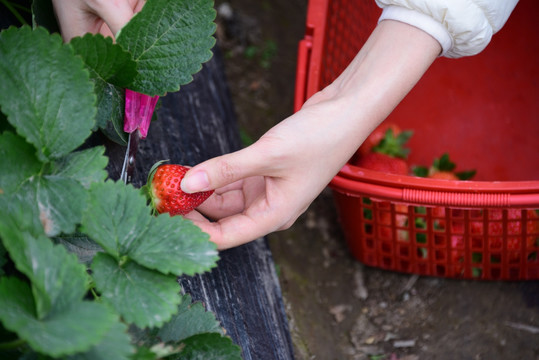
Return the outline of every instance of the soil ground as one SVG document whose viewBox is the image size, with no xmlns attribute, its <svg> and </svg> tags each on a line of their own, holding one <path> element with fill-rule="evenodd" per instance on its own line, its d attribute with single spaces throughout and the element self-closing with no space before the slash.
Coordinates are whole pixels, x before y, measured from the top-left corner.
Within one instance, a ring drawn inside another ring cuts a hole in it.
<svg viewBox="0 0 539 360">
<path fill-rule="evenodd" d="M 297 359 L 370 359 L 406 360 L 427 359 L 539 359 L 539 282 L 492 282 L 453 280 L 396 273 L 365 266 L 353 259 L 347 249 L 330 190 L 325 190 L 291 229 L 268 235 L 281 284 Z M 218 27 L 219 44 L 225 54 L 227 75 L 238 118 L 246 143 L 255 140 L 272 126 L 292 113 L 298 41 L 303 37 L 307 0 L 232 0 L 215 2 L 219 10 Z"/>
</svg>

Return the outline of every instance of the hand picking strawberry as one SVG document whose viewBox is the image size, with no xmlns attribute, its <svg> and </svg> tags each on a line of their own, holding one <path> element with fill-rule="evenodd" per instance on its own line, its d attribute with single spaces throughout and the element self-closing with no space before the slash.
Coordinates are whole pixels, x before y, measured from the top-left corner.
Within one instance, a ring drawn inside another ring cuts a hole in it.
<svg viewBox="0 0 539 360">
<path fill-rule="evenodd" d="M 372 147 L 370 152 L 361 156 L 356 160 L 354 165 L 372 170 L 389 173 L 403 175 L 408 175 L 409 169 L 406 159 L 409 152 L 409 149 L 403 147 L 413 134 L 412 131 L 403 131 L 396 135 L 394 133 L 392 128 L 388 128 L 385 133 L 384 137 L 380 140 L 378 144 Z"/>
<path fill-rule="evenodd" d="M 162 161 L 155 164 L 150 171 L 145 189 L 146 194 L 150 199 L 153 209 L 159 213 L 168 213 L 172 216 L 177 215 L 184 215 L 192 211 L 207 199 L 214 191 L 207 191 L 190 194 L 183 192 L 180 187 L 181 181 L 189 168 L 181 165 L 171 164 L 162 164 Z"/>
</svg>

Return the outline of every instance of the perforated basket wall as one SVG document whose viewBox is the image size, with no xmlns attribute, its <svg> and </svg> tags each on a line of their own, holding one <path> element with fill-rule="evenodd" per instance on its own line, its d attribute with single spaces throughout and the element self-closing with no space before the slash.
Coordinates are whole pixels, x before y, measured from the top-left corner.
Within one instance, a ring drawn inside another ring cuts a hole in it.
<svg viewBox="0 0 539 360">
<path fill-rule="evenodd" d="M 331 182 L 340 220 L 351 252 L 357 259 L 368 265 L 396 271 L 446 277 L 491 280 L 527 280 L 539 278 L 539 154 L 537 148 L 539 103 L 536 99 L 539 92 L 539 77 L 536 65 L 539 59 L 539 40 L 535 35 L 535 15 L 539 10 L 539 1 L 521 0 L 502 31 L 496 34 L 488 48 L 479 55 L 456 60 L 440 58 L 387 120 L 415 132 L 410 144 L 411 151 L 410 164 L 429 165 L 434 156 L 447 152 L 464 169 L 477 169 L 477 177 L 472 181 L 447 181 L 378 173 L 347 164 Z M 381 11 L 373 1 L 310 0 L 305 35 L 299 44 L 295 102 L 296 111 L 311 96 L 332 82 L 353 59 L 376 25 Z"/>
</svg>

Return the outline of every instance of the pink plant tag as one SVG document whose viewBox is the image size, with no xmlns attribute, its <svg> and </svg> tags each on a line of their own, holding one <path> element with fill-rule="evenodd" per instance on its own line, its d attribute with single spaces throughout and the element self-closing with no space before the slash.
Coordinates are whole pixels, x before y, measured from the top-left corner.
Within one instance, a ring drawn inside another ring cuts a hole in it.
<svg viewBox="0 0 539 360">
<path fill-rule="evenodd" d="M 159 97 L 158 95 L 154 96 L 145 95 L 128 89 L 126 89 L 125 98 L 125 107 L 124 130 L 125 132 L 130 133 L 138 129 L 142 139 L 146 138 L 154 110 Z"/>
</svg>

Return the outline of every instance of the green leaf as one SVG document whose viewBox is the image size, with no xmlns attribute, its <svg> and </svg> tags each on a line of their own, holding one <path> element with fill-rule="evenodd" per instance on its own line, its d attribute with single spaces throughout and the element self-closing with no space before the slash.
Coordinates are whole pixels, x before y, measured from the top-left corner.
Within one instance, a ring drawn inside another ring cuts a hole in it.
<svg viewBox="0 0 539 360">
<path fill-rule="evenodd" d="M 42 319 L 50 314 L 60 312 L 72 302 L 82 299 L 86 292 L 87 275 L 85 267 L 79 263 L 77 258 L 73 254 L 69 254 L 63 246 L 54 244 L 43 234 L 36 234 L 32 227 L 28 228 L 18 226 L 17 215 L 3 212 L 0 222 L 0 234 L 3 243 L 17 269 L 30 279 L 36 303 L 36 317 Z"/>
<path fill-rule="evenodd" d="M 96 124 L 109 139 L 121 145 L 127 145 L 128 135 L 123 129 L 125 101 L 125 91 L 121 88 L 108 83 L 96 82 L 96 87 L 98 112 L 96 118 Z"/>
<path fill-rule="evenodd" d="M 35 189 L 30 189 L 27 191 L 36 191 L 36 198 L 40 213 L 40 219 L 44 225 L 45 231 L 48 236 L 55 236 L 61 233 L 73 233 L 77 226 L 81 221 L 83 210 L 85 208 L 88 195 L 83 186 L 77 180 L 59 176 L 45 176 L 36 179 L 31 185 Z"/>
<path fill-rule="evenodd" d="M 58 236 L 53 239 L 56 243 L 61 244 L 70 252 L 75 254 L 78 258 L 80 263 L 86 264 L 90 264 L 98 251 L 103 251 L 101 247 L 86 235 L 81 233 L 76 232 L 72 234 L 62 234 Z"/>
<path fill-rule="evenodd" d="M 139 73 L 129 88 L 149 95 L 163 95 L 167 92 L 178 91 L 180 86 L 192 81 L 192 75 L 201 69 L 201 64 L 209 60 L 212 56 L 211 49 L 215 44 L 215 40 L 212 36 L 216 28 L 214 21 L 216 15 L 212 0 L 148 0 L 141 11 L 121 30 L 117 37 L 117 42 L 131 53 L 137 64 Z"/>
<path fill-rule="evenodd" d="M 127 326 L 120 322 L 116 322 L 104 337 L 100 343 L 94 346 L 89 350 L 83 353 L 76 354 L 68 357 L 66 360 L 108 360 L 112 359 L 117 360 L 125 360 L 130 359 L 132 354 L 134 354 L 134 349 L 131 344 L 131 340 L 127 332 Z"/>
<path fill-rule="evenodd" d="M 71 302 L 68 307 L 59 312 L 40 320 L 36 318 L 32 293 L 29 285 L 19 279 L 11 277 L 0 277 L 0 293 L 4 295 L 0 296 L 0 319 L 6 328 L 15 332 L 31 346 L 36 351 L 56 357 L 63 356 L 89 350 L 93 346 L 99 343 L 107 333 L 118 320 L 117 315 L 108 307 L 101 303 L 84 301 Z"/>
<path fill-rule="evenodd" d="M 23 193 L 9 194 L 0 194 L 0 239 L 2 236 L 2 229 L 4 229 L 10 233 L 27 232 L 35 237 L 43 236 L 44 232 L 43 224 L 40 220 L 39 211 L 32 194 L 21 192 Z"/>
<path fill-rule="evenodd" d="M 131 185 L 125 185 L 120 181 L 116 182 L 108 181 L 104 183 L 94 184 L 90 189 L 90 198 L 88 202 L 88 207 L 83 216 L 82 225 L 83 232 L 87 234 L 94 240 L 103 247 L 106 252 L 118 259 L 128 254 L 130 246 L 145 232 L 152 219 L 150 210 L 143 195 Z"/>
<path fill-rule="evenodd" d="M 171 217 L 167 214 L 152 218 L 149 229 L 139 237 L 128 250 L 128 256 L 135 261 L 149 268 L 155 269 L 165 274 L 171 273 L 178 276 L 183 274 L 192 275 L 206 271 L 216 266 L 217 259 L 219 259 L 215 243 L 209 241 L 209 235 L 203 232 L 189 220 L 179 216 Z"/>
<path fill-rule="evenodd" d="M 51 35 L 43 28 L 39 27 L 34 30 L 27 26 L 20 28 L 10 28 L 0 33 L 0 91 L 3 95 L 0 99 L 0 107 L 19 134 L 36 147 L 39 159 L 43 161 L 64 156 L 81 145 L 90 134 L 94 125 L 96 112 L 93 86 L 81 59 L 75 56 L 71 46 L 63 44 L 61 37 L 57 34 Z"/>
<path fill-rule="evenodd" d="M 42 165 L 35 155 L 36 151 L 34 147 L 26 142 L 23 138 L 10 132 L 5 132 L 0 135 L 0 170 L 0 189 L 7 194 L 13 192 L 32 176 L 39 173 Z"/>
<path fill-rule="evenodd" d="M 4 275 L 5 273 L 4 269 L 3 271 L 3 267 L 8 261 L 6 255 L 6 250 L 1 241 L 0 242 L 0 276 Z"/>
<path fill-rule="evenodd" d="M 214 333 L 207 333 L 193 336 L 183 341 L 184 349 L 180 354 L 171 357 L 171 359 L 178 360 L 219 360 L 223 359 L 232 360 L 234 359 L 241 360 L 241 348 L 233 342 L 230 338 Z"/>
<path fill-rule="evenodd" d="M 173 316 L 172 319 L 160 328 L 157 334 L 158 338 L 165 342 L 178 342 L 194 335 L 205 333 L 216 333 L 224 335 L 223 331 L 220 324 L 213 313 L 206 311 L 202 303 L 198 302 L 192 303 L 190 295 L 184 295 L 178 309 L 178 313 Z"/>
<path fill-rule="evenodd" d="M 97 288 L 100 292 L 103 299 L 110 303 L 123 318 L 127 322 L 142 328 L 159 326 L 168 320 L 177 310 L 177 306 L 180 301 L 179 292 L 180 288 L 174 276 L 168 276 L 143 267 L 133 262 L 121 265 L 112 257 L 104 253 L 98 253 L 94 258 L 92 266 L 93 275 Z"/>
<path fill-rule="evenodd" d="M 82 221 L 83 231 L 103 247 L 106 252 L 118 259 L 126 256 L 141 265 L 168 274 L 180 275 L 185 274 L 191 275 L 208 270 L 215 266 L 218 256 L 215 244 L 209 241 L 209 237 L 190 221 L 179 216 L 175 217 L 163 216 L 153 217 L 143 194 L 130 185 L 127 186 L 121 182 L 108 182 L 92 186 L 90 203 Z"/>
<path fill-rule="evenodd" d="M 9 132 L 5 132 L 0 137 L 0 167 L 6 171 L 0 172 L 0 187 L 5 193 L 20 192 L 32 203 L 39 205 L 40 217 L 45 227 L 47 235 L 54 236 L 62 232 L 69 233 L 74 231 L 76 225 L 80 222 L 87 195 L 83 187 L 91 182 L 102 181 L 108 175 L 104 169 L 108 159 L 103 156 L 104 148 L 100 147 L 70 154 L 53 163 L 53 175 L 41 174 L 43 165 L 34 155 L 35 149 L 20 137 Z"/>
<path fill-rule="evenodd" d="M 32 177 L 18 189 L 17 194 L 34 207 L 36 213 L 35 218 L 41 222 L 41 226 L 45 231 L 46 235 L 51 237 L 59 235 L 61 233 L 71 233 L 75 231 L 76 227 L 81 221 L 83 209 L 85 208 L 88 194 L 82 185 L 74 179 L 58 176 L 53 176 L 48 175 Z"/>
<path fill-rule="evenodd" d="M 72 179 L 77 181 L 87 189 L 92 183 L 104 181 L 108 175 L 106 168 L 109 159 L 105 156 L 104 157 L 105 149 L 102 145 L 88 149 L 71 153 L 53 162 L 51 174 L 58 176 Z"/>
<path fill-rule="evenodd" d="M 206 311 L 200 302 L 192 303 L 190 295 L 184 295 L 178 309 L 178 313 L 173 316 L 171 320 L 158 329 L 141 329 L 134 327 L 129 328 L 134 341 L 150 351 L 142 352 L 148 355 L 148 359 L 153 359 L 150 354 L 158 354 L 157 358 L 178 359 L 240 359 L 241 349 L 228 338 L 224 337 L 224 332 L 213 313 Z"/>
<path fill-rule="evenodd" d="M 90 78 L 94 81 L 95 91 L 97 98 L 97 109 L 96 124 L 98 128 L 105 129 L 111 129 L 110 125 L 115 131 L 110 134 L 106 132 L 106 136 L 113 135 L 112 140 L 122 142 L 124 137 L 123 132 L 124 102 L 124 87 L 132 83 L 137 73 L 136 68 L 136 63 L 132 58 L 131 54 L 123 49 L 120 45 L 114 43 L 110 37 L 105 37 L 99 34 L 87 34 L 82 37 L 75 37 L 70 42 L 76 52 L 83 60 L 90 72 Z M 117 123 L 121 126 L 117 129 Z"/>
<path fill-rule="evenodd" d="M 131 358 L 131 360 L 157 360 L 158 358 L 156 354 L 148 348 L 143 346 L 139 346 L 136 350 L 136 352 Z"/>
<path fill-rule="evenodd" d="M 122 87 L 127 87 L 134 79 L 137 73 L 137 64 L 132 58 L 131 54 L 123 49 L 120 45 L 113 43 L 112 38 L 104 36 L 100 34 L 91 34 L 87 33 L 82 37 L 74 37 L 70 42 L 74 49 L 75 53 L 81 57 L 89 70 L 92 79 Z"/>
</svg>

